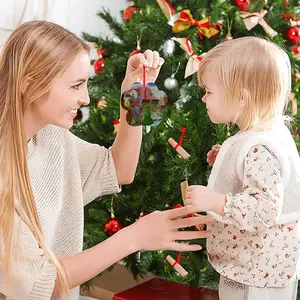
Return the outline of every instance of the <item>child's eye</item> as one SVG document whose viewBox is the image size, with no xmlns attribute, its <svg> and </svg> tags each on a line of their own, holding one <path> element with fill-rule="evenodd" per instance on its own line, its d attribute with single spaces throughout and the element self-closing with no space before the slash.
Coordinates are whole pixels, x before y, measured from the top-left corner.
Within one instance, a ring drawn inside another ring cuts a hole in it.
<svg viewBox="0 0 300 300">
<path fill-rule="evenodd" d="M 79 90 L 83 83 L 82 81 L 81 83 L 80 83 L 71 87 L 74 89 Z"/>
</svg>

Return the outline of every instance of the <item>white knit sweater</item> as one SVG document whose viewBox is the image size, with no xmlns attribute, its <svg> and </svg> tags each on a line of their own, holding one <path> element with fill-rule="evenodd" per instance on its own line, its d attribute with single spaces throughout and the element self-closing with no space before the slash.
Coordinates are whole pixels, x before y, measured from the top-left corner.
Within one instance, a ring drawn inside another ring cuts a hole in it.
<svg viewBox="0 0 300 300">
<path fill-rule="evenodd" d="M 83 207 L 97 197 L 106 194 L 120 192 L 111 150 L 95 144 L 88 143 L 78 138 L 67 130 L 50 125 L 42 129 L 37 134 L 28 144 L 28 161 L 31 181 L 44 237 L 47 244 L 58 258 L 75 254 L 83 250 Z M 33 299 L 38 300 L 55 299 L 51 297 L 56 277 L 56 267 L 48 261 L 30 231 L 16 212 L 16 223 L 15 232 L 18 240 L 20 252 L 20 262 L 15 268 L 13 279 L 13 299 L 18 300 Z M 4 274 L 0 268 L 0 293 L 5 295 Z M 78 299 L 80 288 L 76 288 L 71 291 L 71 300 Z"/>
</svg>

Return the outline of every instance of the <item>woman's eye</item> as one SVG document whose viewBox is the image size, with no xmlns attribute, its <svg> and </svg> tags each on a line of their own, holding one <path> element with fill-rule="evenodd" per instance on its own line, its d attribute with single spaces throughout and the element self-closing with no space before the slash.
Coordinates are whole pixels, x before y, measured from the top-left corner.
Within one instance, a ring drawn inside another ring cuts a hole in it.
<svg viewBox="0 0 300 300">
<path fill-rule="evenodd" d="M 83 83 L 82 82 L 74 86 L 71 87 L 77 90 L 79 90 L 79 89 Z"/>
</svg>

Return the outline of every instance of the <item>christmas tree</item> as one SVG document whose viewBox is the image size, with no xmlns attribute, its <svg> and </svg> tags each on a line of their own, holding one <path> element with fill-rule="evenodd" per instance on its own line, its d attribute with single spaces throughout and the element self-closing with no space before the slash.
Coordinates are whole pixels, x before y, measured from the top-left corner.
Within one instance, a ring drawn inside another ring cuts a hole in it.
<svg viewBox="0 0 300 300">
<path fill-rule="evenodd" d="M 104 9 L 97 14 L 108 23 L 116 38 L 96 37 L 83 33 L 84 39 L 95 46 L 98 57 L 91 63 L 95 74 L 89 79 L 89 88 L 91 100 L 88 120 L 78 120 L 73 129 L 76 135 L 90 142 L 97 143 L 107 147 L 111 146 L 117 132 L 119 114 L 120 88 L 124 75 L 128 57 L 147 49 L 158 50 L 165 60 L 156 85 L 167 92 L 168 104 L 163 111 L 163 121 L 157 126 L 145 125 L 139 164 L 134 181 L 130 186 L 123 186 L 122 193 L 97 199 L 85 208 L 85 247 L 88 248 L 102 241 L 117 230 L 134 222 L 142 216 L 155 210 L 162 210 L 183 205 L 180 182 L 187 179 L 190 184 L 206 184 L 210 169 L 206 161 L 206 154 L 214 144 L 221 143 L 230 135 L 234 134 L 237 129 L 222 125 L 213 125 L 208 118 L 205 106 L 201 100 L 204 92 L 198 87 L 196 71 L 198 63 L 206 52 L 216 45 L 229 39 L 252 35 L 261 37 L 273 41 L 288 52 L 292 65 L 292 93 L 288 113 L 293 116 L 292 131 L 299 150 L 300 144 L 298 130 L 300 115 L 297 111 L 297 100 L 299 100 L 300 74 L 300 16 L 300 5 L 298 0 L 234 0 L 230 1 L 214 0 L 171 0 L 145 1 L 137 0 L 121 13 L 123 20 L 120 24 Z M 218 275 L 208 263 L 205 250 L 205 241 L 199 241 L 204 250 L 194 253 L 182 253 L 181 257 L 176 253 L 167 251 L 139 252 L 125 258 L 126 265 L 136 277 L 149 272 L 168 279 L 185 282 L 196 285 L 215 287 L 218 282 Z M 180 276 L 166 260 L 168 255 L 175 259 L 181 258 L 180 263 L 189 274 L 184 277 Z M 179 155 L 179 149 L 185 149 L 186 159 Z M 176 145 L 172 147 L 168 141 L 171 137 Z"/>
</svg>

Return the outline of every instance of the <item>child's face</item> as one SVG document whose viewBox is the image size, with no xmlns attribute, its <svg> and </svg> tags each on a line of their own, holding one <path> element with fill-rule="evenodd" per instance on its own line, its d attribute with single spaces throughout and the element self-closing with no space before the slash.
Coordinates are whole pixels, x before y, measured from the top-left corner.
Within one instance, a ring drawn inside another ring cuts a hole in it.
<svg viewBox="0 0 300 300">
<path fill-rule="evenodd" d="M 87 81 L 89 77 L 90 63 L 90 59 L 88 53 L 81 53 L 74 61 L 61 77 L 55 81 L 48 95 L 45 96 L 33 102 L 31 109 L 34 113 L 35 118 L 44 125 L 51 124 L 69 129 L 73 126 L 73 121 L 76 116 L 76 110 L 83 104 L 89 104 L 89 97 L 87 87 Z"/>
<path fill-rule="evenodd" d="M 206 94 L 203 96 L 202 101 L 206 104 L 207 112 L 209 116 L 211 121 L 216 124 L 224 123 L 228 123 L 232 121 L 232 113 L 225 104 L 225 92 L 223 83 L 219 79 L 215 72 L 214 72 L 213 68 L 207 68 L 202 75 L 202 82 L 204 86 Z"/>
</svg>

